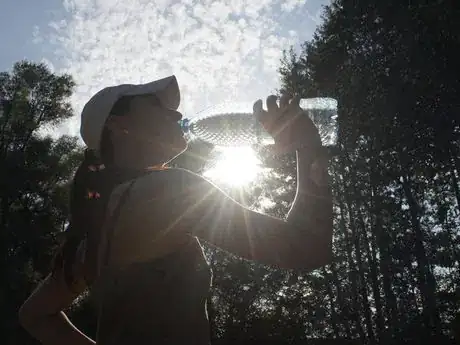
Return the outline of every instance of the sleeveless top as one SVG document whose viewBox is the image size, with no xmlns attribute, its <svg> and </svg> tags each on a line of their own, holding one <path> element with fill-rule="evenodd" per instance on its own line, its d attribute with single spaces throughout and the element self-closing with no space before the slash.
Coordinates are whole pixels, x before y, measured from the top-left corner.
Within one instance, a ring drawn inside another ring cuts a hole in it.
<svg viewBox="0 0 460 345">
<path fill-rule="evenodd" d="M 155 208 L 155 202 L 161 202 L 161 193 L 151 191 L 159 185 L 167 189 L 169 185 L 164 185 L 160 173 L 154 173 L 124 184 L 115 189 L 109 202 L 106 225 L 99 234 L 97 256 L 90 262 L 97 262 L 97 272 L 92 289 L 98 304 L 98 319 L 97 344 L 108 345 L 134 344 L 138 345 L 149 344 L 175 344 L 204 345 L 210 343 L 210 330 L 206 308 L 212 277 L 212 273 L 205 258 L 201 245 L 196 238 L 190 237 L 184 241 L 184 234 L 175 251 L 159 255 L 149 259 L 148 240 L 142 237 L 149 233 L 145 222 L 137 218 L 135 214 L 144 214 L 149 211 L 143 207 L 147 198 L 153 195 L 160 196 L 148 205 Z M 121 236 L 123 245 L 114 252 L 112 240 Z M 139 258 L 130 257 L 137 251 L 141 252 Z"/>
<path fill-rule="evenodd" d="M 122 270 L 115 270 L 105 275 L 100 292 L 99 303 L 98 330 L 97 343 L 102 345 L 141 344 L 191 344 L 202 345 L 209 344 L 210 332 L 206 306 L 211 279 L 211 273 L 203 257 L 202 249 L 196 240 L 175 253 L 171 253 L 159 259 L 131 264 Z"/>
</svg>

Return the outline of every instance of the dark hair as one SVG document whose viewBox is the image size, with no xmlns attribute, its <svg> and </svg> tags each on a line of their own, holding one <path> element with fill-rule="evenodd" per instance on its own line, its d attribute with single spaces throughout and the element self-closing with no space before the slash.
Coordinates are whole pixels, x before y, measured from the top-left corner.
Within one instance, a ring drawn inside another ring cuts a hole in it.
<svg viewBox="0 0 460 345">
<path fill-rule="evenodd" d="M 53 273 L 62 270 L 67 284 L 71 289 L 77 277 L 74 277 L 72 267 L 75 261 L 78 248 L 83 241 L 88 239 L 88 234 L 100 231 L 104 223 L 108 201 L 113 190 L 116 186 L 140 175 L 141 172 L 118 169 L 113 163 L 113 147 L 110 138 L 110 131 L 105 127 L 101 136 L 100 158 L 92 149 L 86 149 L 83 161 L 75 173 L 70 190 L 70 214 L 69 225 L 66 231 L 64 243 L 58 250 L 53 263 Z M 123 116 L 129 108 L 130 97 L 121 97 L 113 107 L 110 116 Z M 93 277 L 84 277 L 89 283 Z M 85 245 L 88 249 L 91 244 Z"/>
</svg>

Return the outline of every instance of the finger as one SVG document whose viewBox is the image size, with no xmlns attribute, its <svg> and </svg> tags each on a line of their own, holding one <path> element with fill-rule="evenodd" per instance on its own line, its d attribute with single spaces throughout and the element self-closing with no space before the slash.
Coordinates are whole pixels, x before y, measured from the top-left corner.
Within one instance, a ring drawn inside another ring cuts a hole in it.
<svg viewBox="0 0 460 345">
<path fill-rule="evenodd" d="M 260 99 L 255 102 L 254 101 L 253 108 L 253 112 L 254 114 L 262 112 L 263 108 L 263 104 L 261 99 Z"/>
<path fill-rule="evenodd" d="M 294 107 L 300 107 L 300 103 L 301 97 L 298 95 L 294 96 L 291 100 L 290 105 L 292 105 Z"/>
<path fill-rule="evenodd" d="M 280 106 L 281 108 L 285 108 L 289 105 L 290 95 L 287 93 L 283 91 L 280 98 Z"/>
<path fill-rule="evenodd" d="M 263 103 L 261 99 L 258 99 L 253 105 L 253 113 L 256 118 L 259 119 L 261 118 L 264 112 L 263 107 Z"/>
<path fill-rule="evenodd" d="M 301 97 L 299 96 L 294 96 L 296 97 L 292 98 L 289 104 L 286 109 L 286 111 L 287 111 L 291 114 L 299 115 L 303 110 L 301 109 L 300 104 Z"/>
<path fill-rule="evenodd" d="M 278 96 L 273 95 L 269 95 L 271 96 L 268 96 L 266 101 L 267 107 L 268 112 L 275 112 L 278 110 L 277 97 Z"/>
<path fill-rule="evenodd" d="M 299 106 L 301 97 L 297 96 L 292 98 L 290 103 L 283 110 L 275 120 L 272 127 L 276 128 L 276 131 L 280 133 L 285 129 L 294 125 L 297 120 L 302 114 L 303 110 Z"/>
</svg>

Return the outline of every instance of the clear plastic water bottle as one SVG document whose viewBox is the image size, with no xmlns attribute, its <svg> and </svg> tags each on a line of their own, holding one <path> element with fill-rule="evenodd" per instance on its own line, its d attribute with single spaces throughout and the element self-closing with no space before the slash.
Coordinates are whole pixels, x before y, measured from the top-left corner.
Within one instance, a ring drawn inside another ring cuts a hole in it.
<svg viewBox="0 0 460 345">
<path fill-rule="evenodd" d="M 184 132 L 189 134 L 192 138 L 196 137 L 204 141 L 217 146 L 236 146 L 265 145 L 274 143 L 273 139 L 264 129 L 254 116 L 252 110 L 253 103 L 224 103 L 201 112 L 191 119 L 182 119 L 181 125 Z M 338 127 L 337 126 L 337 100 L 330 98 L 308 98 L 300 100 L 300 106 L 304 111 L 305 116 L 309 116 L 318 128 L 323 145 L 328 147 L 332 147 L 336 145 Z"/>
</svg>

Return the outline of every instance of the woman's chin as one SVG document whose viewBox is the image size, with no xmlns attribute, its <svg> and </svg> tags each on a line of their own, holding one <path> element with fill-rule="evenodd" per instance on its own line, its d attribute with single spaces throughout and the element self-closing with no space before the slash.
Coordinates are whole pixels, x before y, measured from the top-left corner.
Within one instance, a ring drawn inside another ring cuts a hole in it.
<svg viewBox="0 0 460 345">
<path fill-rule="evenodd" d="M 166 163 L 170 161 L 182 153 L 187 149 L 188 145 L 187 140 L 186 142 L 185 138 L 180 138 L 183 140 L 178 140 L 175 142 L 164 146 L 164 151 Z"/>
</svg>

